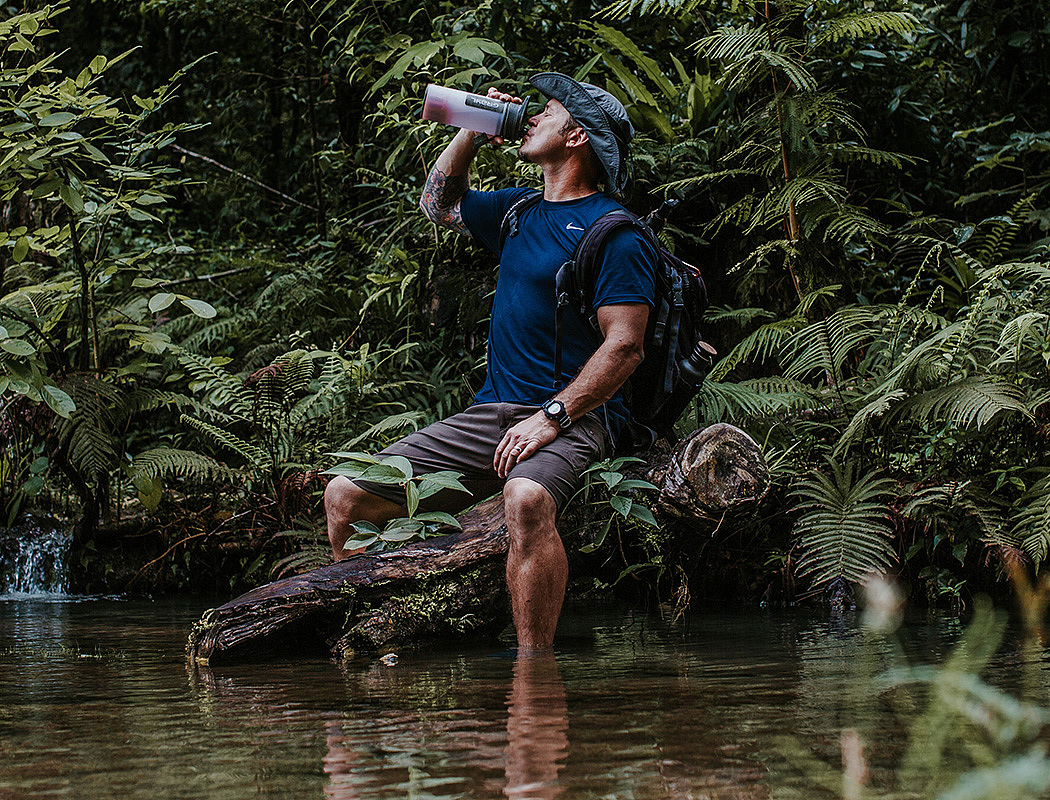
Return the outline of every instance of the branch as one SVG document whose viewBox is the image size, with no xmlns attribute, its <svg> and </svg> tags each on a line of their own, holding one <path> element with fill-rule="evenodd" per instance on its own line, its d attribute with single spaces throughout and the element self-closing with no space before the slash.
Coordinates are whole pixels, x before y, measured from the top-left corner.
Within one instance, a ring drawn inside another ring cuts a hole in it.
<svg viewBox="0 0 1050 800">
<path fill-rule="evenodd" d="M 248 175 L 223 164 L 216 160 L 202 154 L 184 148 L 176 144 L 172 144 L 171 148 L 176 151 L 199 159 L 206 162 L 277 195 L 290 202 L 313 211 L 320 212 L 317 207 L 298 200 Z"/>
</svg>

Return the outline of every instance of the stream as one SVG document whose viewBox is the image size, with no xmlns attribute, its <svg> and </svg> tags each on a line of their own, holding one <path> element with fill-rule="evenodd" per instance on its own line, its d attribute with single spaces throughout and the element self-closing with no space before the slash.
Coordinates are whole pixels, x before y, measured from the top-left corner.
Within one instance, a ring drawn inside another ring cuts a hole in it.
<svg viewBox="0 0 1050 800">
<path fill-rule="evenodd" d="M 693 612 L 678 622 L 604 603 L 572 601 L 564 612 L 553 654 L 525 657 L 500 642 L 400 654 L 396 665 L 369 658 L 340 665 L 314 657 L 202 669 L 187 664 L 183 651 L 187 632 L 205 609 L 225 598 L 147 600 L 70 596 L 50 587 L 11 586 L 0 601 L 0 798 L 212 799 L 245 798 L 745 798 L 838 796 L 821 785 L 842 786 L 842 762 L 849 730 L 860 729 L 869 740 L 864 755 L 873 784 L 893 785 L 908 727 L 864 681 L 903 657 L 920 664 L 942 661 L 963 630 L 955 618 L 923 615 L 907 621 L 894 641 L 872 642 L 852 614 L 836 619 L 816 612 L 715 609 Z M 1009 633 L 989 674 L 1014 692 L 1046 700 L 1047 683 L 1042 655 L 1022 650 Z"/>
</svg>

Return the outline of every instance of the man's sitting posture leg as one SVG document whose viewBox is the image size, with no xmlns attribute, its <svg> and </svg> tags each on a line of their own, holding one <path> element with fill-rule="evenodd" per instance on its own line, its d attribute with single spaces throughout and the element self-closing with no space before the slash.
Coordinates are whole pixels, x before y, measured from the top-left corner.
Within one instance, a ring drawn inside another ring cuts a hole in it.
<svg viewBox="0 0 1050 800">
<path fill-rule="evenodd" d="M 511 478 L 504 487 L 504 505 L 509 538 L 509 547 L 506 575 L 519 648 L 549 648 L 552 644 L 565 592 L 568 573 L 567 557 L 555 524 L 556 504 L 549 492 L 537 482 L 527 478 Z"/>
<path fill-rule="evenodd" d="M 358 549 L 345 549 L 346 542 L 354 532 L 353 522 L 368 521 L 382 528 L 388 520 L 405 515 L 405 508 L 395 503 L 370 493 L 359 487 L 346 477 L 336 475 L 326 487 L 324 499 L 327 521 L 328 536 L 332 547 L 333 557 L 336 561 L 361 551 Z"/>
</svg>

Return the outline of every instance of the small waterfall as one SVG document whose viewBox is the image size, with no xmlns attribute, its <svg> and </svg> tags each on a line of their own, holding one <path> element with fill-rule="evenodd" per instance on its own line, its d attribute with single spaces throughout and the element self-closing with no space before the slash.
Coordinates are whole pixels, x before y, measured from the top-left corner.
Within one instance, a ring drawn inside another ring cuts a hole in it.
<svg viewBox="0 0 1050 800">
<path fill-rule="evenodd" d="M 0 528 L 0 597 L 16 598 L 49 597 L 62 596 L 68 594 L 69 553 L 72 537 L 69 526 L 44 518 L 32 517 L 8 529 Z"/>
</svg>

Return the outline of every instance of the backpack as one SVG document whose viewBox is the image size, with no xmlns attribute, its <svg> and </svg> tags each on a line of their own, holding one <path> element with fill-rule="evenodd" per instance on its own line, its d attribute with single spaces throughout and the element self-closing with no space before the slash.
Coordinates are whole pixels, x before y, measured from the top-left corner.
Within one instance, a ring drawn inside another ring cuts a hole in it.
<svg viewBox="0 0 1050 800">
<path fill-rule="evenodd" d="M 678 201 L 667 200 L 644 220 L 622 208 L 611 210 L 594 221 L 581 236 L 570 259 L 559 269 L 556 278 L 555 376 L 561 375 L 561 321 L 565 308 L 572 307 L 598 332 L 597 311 L 592 307 L 595 276 L 608 237 L 623 226 L 635 229 L 652 245 L 658 255 L 655 286 L 655 304 L 649 319 L 644 341 L 645 358 L 622 388 L 631 418 L 617 445 L 620 453 L 638 453 L 648 449 L 659 437 L 675 444 L 674 423 L 697 393 L 716 353 L 715 349 L 701 337 L 700 322 L 708 304 L 706 288 L 697 268 L 683 261 L 663 247 L 656 234 Z M 506 239 L 517 234 L 520 214 L 540 201 L 543 193 L 534 191 L 511 204 L 501 223 L 499 249 L 501 254 Z M 561 389 L 560 379 L 556 377 L 555 392 Z"/>
</svg>

